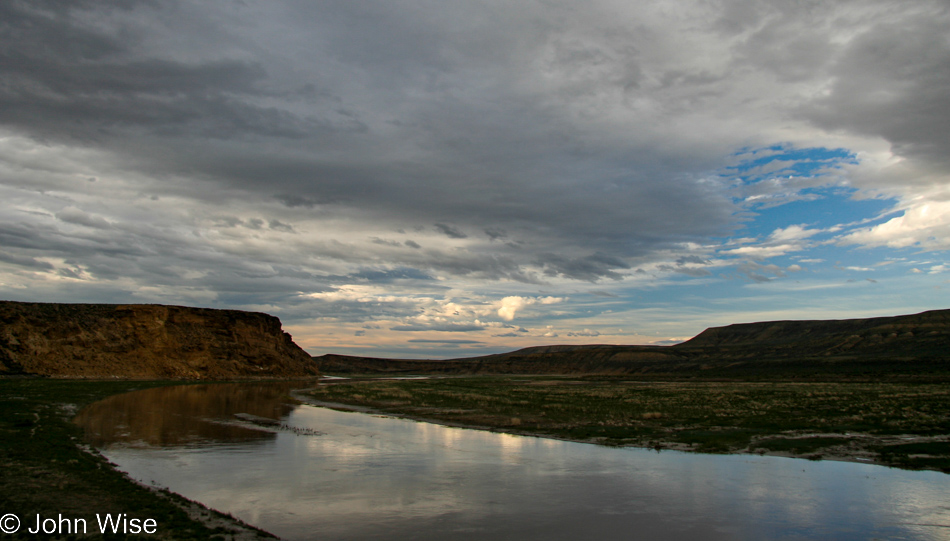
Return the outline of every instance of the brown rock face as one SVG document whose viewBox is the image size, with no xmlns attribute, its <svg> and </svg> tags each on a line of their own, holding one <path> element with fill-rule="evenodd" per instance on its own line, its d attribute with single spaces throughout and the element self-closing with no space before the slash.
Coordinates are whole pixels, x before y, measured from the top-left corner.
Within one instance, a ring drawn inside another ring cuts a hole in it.
<svg viewBox="0 0 950 541">
<path fill-rule="evenodd" d="M 0 374 L 32 374 L 57 377 L 188 379 L 277 378 L 312 377 L 318 375 L 317 367 L 308 354 L 293 342 L 289 334 L 282 331 L 279 319 L 263 313 L 156 305 L 55 304 L 0 301 Z"/>
</svg>

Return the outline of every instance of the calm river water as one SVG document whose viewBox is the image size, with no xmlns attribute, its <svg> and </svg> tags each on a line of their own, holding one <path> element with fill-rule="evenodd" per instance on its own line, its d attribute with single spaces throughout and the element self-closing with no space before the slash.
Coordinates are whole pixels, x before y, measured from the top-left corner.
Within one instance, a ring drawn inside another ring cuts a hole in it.
<svg viewBox="0 0 950 541">
<path fill-rule="evenodd" d="M 738 455 L 725 456 L 615 448 L 446 427 L 427 423 L 286 403 L 287 384 L 220 384 L 152 389 L 116 396 L 86 408 L 76 419 L 102 453 L 134 478 L 165 487 L 290 540 L 443 539 L 540 540 L 691 539 L 905 539 L 950 540 L 950 475 L 934 472 L 913 472 L 863 464 Z M 285 427 L 253 427 L 233 417 L 236 412 L 280 420 Z"/>
</svg>

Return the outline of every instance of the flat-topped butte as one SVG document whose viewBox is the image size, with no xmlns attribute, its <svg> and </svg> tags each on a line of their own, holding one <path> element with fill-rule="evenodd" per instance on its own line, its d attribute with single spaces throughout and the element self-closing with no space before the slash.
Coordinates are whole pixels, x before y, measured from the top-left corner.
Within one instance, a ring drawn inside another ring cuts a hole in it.
<svg viewBox="0 0 950 541">
<path fill-rule="evenodd" d="M 279 318 L 263 313 L 161 305 L 55 304 L 0 301 L 0 375 L 29 375 L 53 377 L 164 379 L 302 378 L 318 376 L 315 362 L 282 330 Z"/>
</svg>

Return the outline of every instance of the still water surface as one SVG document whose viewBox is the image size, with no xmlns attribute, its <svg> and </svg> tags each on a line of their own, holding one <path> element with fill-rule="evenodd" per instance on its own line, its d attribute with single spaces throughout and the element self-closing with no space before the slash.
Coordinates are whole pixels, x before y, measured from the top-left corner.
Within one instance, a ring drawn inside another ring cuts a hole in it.
<svg viewBox="0 0 950 541">
<path fill-rule="evenodd" d="M 102 453 L 134 478 L 165 487 L 290 540 L 445 539 L 537 540 L 692 539 L 905 539 L 950 540 L 950 475 L 934 472 L 913 472 L 863 464 L 738 455 L 724 456 L 607 447 L 454 428 L 407 420 L 287 403 L 288 384 L 221 384 L 150 389 L 113 397 L 81 411 L 77 421 Z M 277 419 L 285 425 L 279 429 L 238 424 L 235 412 Z"/>
</svg>

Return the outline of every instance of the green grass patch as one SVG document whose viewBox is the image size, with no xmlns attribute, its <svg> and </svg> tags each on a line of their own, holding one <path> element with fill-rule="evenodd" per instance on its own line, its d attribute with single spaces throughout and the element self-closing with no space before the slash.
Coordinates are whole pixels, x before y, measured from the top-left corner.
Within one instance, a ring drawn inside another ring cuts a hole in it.
<svg viewBox="0 0 950 541">
<path fill-rule="evenodd" d="M 950 433 L 950 384 L 934 383 L 687 381 L 638 381 L 628 377 L 471 376 L 424 380 L 352 380 L 324 384 L 310 393 L 314 399 L 372 407 L 385 412 L 406 414 L 421 418 L 490 427 L 609 444 L 628 444 L 650 447 L 684 443 L 694 449 L 710 452 L 751 451 L 750 446 L 770 450 L 804 455 L 847 441 L 844 434 L 859 433 L 868 436 L 855 445 L 865 445 L 870 440 L 901 435 L 937 436 Z M 807 432 L 843 435 L 839 437 L 796 438 Z"/>
</svg>

